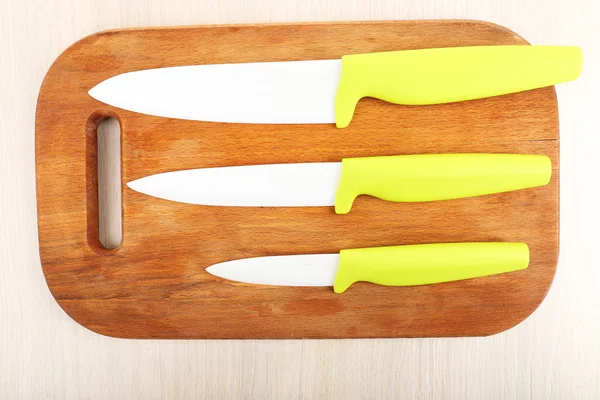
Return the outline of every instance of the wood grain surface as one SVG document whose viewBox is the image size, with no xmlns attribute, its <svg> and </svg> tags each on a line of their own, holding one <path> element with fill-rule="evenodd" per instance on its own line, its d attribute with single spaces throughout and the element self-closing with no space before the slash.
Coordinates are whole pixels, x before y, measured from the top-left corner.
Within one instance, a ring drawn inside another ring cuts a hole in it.
<svg viewBox="0 0 600 400">
<path fill-rule="evenodd" d="M 109 107 L 89 97 L 86 91 L 101 81 L 116 74 L 139 69 L 191 64 L 336 58 L 350 53 L 453 46 L 525 43 L 518 35 L 497 25 L 477 22 L 403 22 L 228 26 L 125 30 L 99 33 L 83 39 L 65 51 L 51 67 L 41 87 L 36 117 L 36 158 L 40 251 L 45 277 L 53 295 L 69 315 L 84 326 L 105 335 L 133 338 L 312 338 L 466 336 L 489 335 L 510 328 L 527 317 L 542 301 L 554 276 L 558 244 L 558 133 L 557 104 L 553 87 L 483 100 L 424 107 L 401 107 L 371 99 L 361 100 L 351 126 L 341 130 L 332 125 L 260 125 L 208 123 L 152 117 Z M 338 161 L 345 157 L 427 153 L 510 153 L 543 154 L 553 158 L 553 178 L 547 187 L 453 201 L 401 204 L 360 197 L 349 215 L 336 215 L 332 208 L 245 208 L 207 207 L 171 202 L 143 195 L 123 186 L 123 244 L 115 250 L 104 250 L 98 239 L 96 127 L 107 115 L 118 119 L 122 132 L 122 181 L 127 182 L 147 175 L 179 169 L 268 163 Z M 270 255 L 337 252 L 342 249 L 420 243 L 465 241 L 524 241 L 531 247 L 531 262 L 528 270 L 471 280 L 416 287 L 397 288 L 358 283 L 341 296 L 326 288 L 256 286 L 222 280 L 203 271 L 210 265 L 232 259 Z"/>
<path fill-rule="evenodd" d="M 0 399 L 145 399 L 328 399 L 463 399 L 467 400 L 496 399 L 599 399 L 600 391 L 600 343 L 597 338 L 600 327 L 600 254 L 598 245 L 600 178 L 598 96 L 600 91 L 599 2 L 592 0 L 400 0 L 219 0 L 130 0 L 126 1 L 102 0 L 11 0 L 0 2 L 0 251 Z M 70 45 L 85 36 L 105 29 L 147 26 L 384 19 L 415 20 L 424 18 L 465 18 L 491 21 L 510 28 L 535 45 L 580 45 L 584 54 L 584 71 L 577 81 L 557 86 L 560 128 L 560 254 L 556 274 L 547 297 L 531 316 L 510 330 L 489 337 L 315 340 L 125 340 L 99 335 L 74 322 L 58 305 L 48 289 L 40 263 L 35 184 L 35 109 L 42 81 L 53 61 Z"/>
</svg>

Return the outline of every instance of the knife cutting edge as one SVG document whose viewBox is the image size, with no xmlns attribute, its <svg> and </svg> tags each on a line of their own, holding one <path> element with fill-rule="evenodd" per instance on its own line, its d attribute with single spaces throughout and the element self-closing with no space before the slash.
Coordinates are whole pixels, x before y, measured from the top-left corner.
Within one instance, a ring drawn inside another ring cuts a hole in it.
<svg viewBox="0 0 600 400">
<path fill-rule="evenodd" d="M 355 282 L 363 281 L 388 286 L 414 286 L 461 280 L 498 274 L 525 269 L 529 263 L 529 247 L 523 243 L 482 242 L 480 243 L 450 243 L 395 246 L 343 250 L 338 254 L 314 254 L 258 257 L 234 260 L 212 265 L 205 270 L 211 274 L 224 279 L 252 284 L 286 286 L 333 286 L 334 293 L 342 293 Z"/>
<path fill-rule="evenodd" d="M 341 162 L 273 164 L 206 168 L 168 172 L 148 176 L 126 183 L 131 189 L 158 198 L 185 203 L 215 206 L 276 207 L 303 206 L 335 206 L 335 213 L 344 214 L 349 212 L 356 197 L 360 195 L 370 195 L 384 200 L 396 202 L 422 202 L 463 198 L 510 191 L 546 185 L 551 178 L 552 168 L 550 159 L 546 156 L 513 154 L 426 154 L 354 158 L 344 158 Z"/>
<path fill-rule="evenodd" d="M 423 105 L 447 103 L 489 97 L 549 86 L 573 80 L 579 76 L 583 62 L 581 50 L 574 46 L 501 45 L 424 49 L 345 55 L 341 59 L 194 65 L 159 68 L 128 72 L 108 78 L 89 90 L 89 95 L 99 101 L 124 110 L 162 117 L 215 122 L 272 124 L 294 124 L 335 123 L 340 129 L 349 125 L 358 101 L 364 97 L 372 97 L 396 104 Z"/>
</svg>

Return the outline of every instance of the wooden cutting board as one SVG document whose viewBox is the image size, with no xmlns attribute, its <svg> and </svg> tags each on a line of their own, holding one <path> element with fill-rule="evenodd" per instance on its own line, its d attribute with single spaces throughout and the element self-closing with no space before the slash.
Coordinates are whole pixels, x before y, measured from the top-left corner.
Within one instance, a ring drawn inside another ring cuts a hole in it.
<svg viewBox="0 0 600 400">
<path fill-rule="evenodd" d="M 520 323 L 538 307 L 550 287 L 556 269 L 558 242 L 559 131 L 555 91 L 552 87 L 488 99 L 433 106 L 398 106 L 371 99 L 362 100 L 348 129 L 338 129 L 333 125 L 244 125 L 175 120 L 137 114 L 104 105 L 86 94 L 98 82 L 117 74 L 140 69 L 193 64 L 340 58 L 343 54 L 437 47 L 527 43 L 523 38 L 503 27 L 478 21 L 395 21 L 375 22 L 184 27 L 116 30 L 89 35 L 66 50 L 51 67 L 40 90 L 36 119 L 37 192 L 41 262 L 48 286 L 61 307 L 77 322 L 100 334 L 126 338 L 328 338 L 478 336 L 498 333 Z M 545 187 L 460 200 L 410 204 L 390 203 L 365 196 L 358 198 L 349 215 L 336 215 L 331 207 L 303 208 L 228 208 L 178 204 L 131 191 L 124 183 L 144 176 L 178 169 L 270 163 L 340 161 L 343 157 L 458 152 L 545 154 L 553 160 L 553 178 Z M 334 294 L 331 288 L 275 287 L 226 282 L 205 272 L 206 266 L 237 258 L 273 255 L 335 252 L 347 248 L 462 241 L 525 241 L 531 248 L 531 264 L 527 270 L 472 280 L 404 288 L 358 283 L 342 294 Z M 123 242 L 115 251 L 103 249 L 98 239 L 96 127 L 107 116 L 115 116 L 121 125 Z"/>
</svg>

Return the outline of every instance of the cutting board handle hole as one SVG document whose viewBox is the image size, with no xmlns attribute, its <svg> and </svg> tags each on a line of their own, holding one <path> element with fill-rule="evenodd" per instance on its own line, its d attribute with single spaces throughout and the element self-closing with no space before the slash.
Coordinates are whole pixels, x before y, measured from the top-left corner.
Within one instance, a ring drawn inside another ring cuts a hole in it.
<svg viewBox="0 0 600 400">
<path fill-rule="evenodd" d="M 118 119 L 109 114 L 97 113 L 89 118 L 86 129 L 87 149 L 87 163 L 86 167 L 87 185 L 88 243 L 95 252 L 102 254 L 109 253 L 117 250 L 121 244 L 123 233 L 122 210 L 121 145 L 121 128 Z"/>
</svg>

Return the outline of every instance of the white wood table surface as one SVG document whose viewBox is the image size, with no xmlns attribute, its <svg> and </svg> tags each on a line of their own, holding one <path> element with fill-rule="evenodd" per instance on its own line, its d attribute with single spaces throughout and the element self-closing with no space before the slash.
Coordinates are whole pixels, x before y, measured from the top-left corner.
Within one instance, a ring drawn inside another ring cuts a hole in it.
<svg viewBox="0 0 600 400">
<path fill-rule="evenodd" d="M 600 112 L 600 6 L 596 0 L 225 0 L 215 1 L 153 0 L 0 0 L 0 399 L 165 399 L 188 398 L 227 399 L 418 399 L 599 399 L 600 393 L 600 261 L 598 225 L 600 221 L 600 124 L 597 116 Z M 364 340 L 223 341 L 174 341 L 120 340 L 97 335 L 75 323 L 57 305 L 46 286 L 39 261 L 36 221 L 34 157 L 34 117 L 37 94 L 44 74 L 62 50 L 84 36 L 105 29 L 126 27 L 228 23 L 351 20 L 420 19 L 481 19 L 507 26 L 534 44 L 580 45 L 584 53 L 584 69 L 580 80 L 557 87 L 561 130 L 561 241 L 558 273 L 547 298 L 530 318 L 509 331 L 487 338 Z"/>
</svg>

